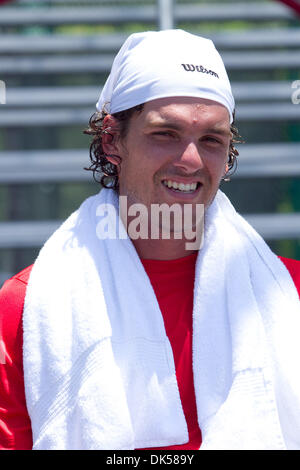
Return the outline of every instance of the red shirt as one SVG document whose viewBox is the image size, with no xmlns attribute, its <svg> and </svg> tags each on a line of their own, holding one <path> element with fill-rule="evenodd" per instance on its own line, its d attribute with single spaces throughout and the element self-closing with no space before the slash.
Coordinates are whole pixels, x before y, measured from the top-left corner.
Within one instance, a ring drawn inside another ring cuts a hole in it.
<svg viewBox="0 0 300 470">
<path fill-rule="evenodd" d="M 177 381 L 183 408 L 188 428 L 189 436 L 189 441 L 187 444 L 167 447 L 164 449 L 199 449 L 202 440 L 197 418 L 197 414 L 192 365 L 192 326 L 193 294 L 195 270 L 197 253 L 180 259 L 164 261 L 158 260 L 141 260 L 149 277 L 154 290 L 163 316 L 166 332 L 172 346 L 174 358 Z"/>
<path fill-rule="evenodd" d="M 192 324 L 193 290 L 196 255 L 191 255 L 181 259 L 168 261 L 146 260 L 142 261 L 154 289 L 164 319 L 166 331 L 172 346 L 179 390 L 189 433 L 189 442 L 183 445 L 166 447 L 160 449 L 199 449 L 201 442 L 201 433 L 198 425 L 194 389 L 192 367 Z M 29 267 L 6 282 L 0 292 L 0 334 L 2 334 L 2 355 L 0 346 L 0 449 L 23 449 L 28 450 L 32 448 L 32 439 L 30 418 L 27 412 L 24 389 L 22 354 L 23 333 L 22 328 L 22 315 L 26 288 L 31 268 Z M 300 295 L 300 261 L 282 259 L 291 274 Z M 5 364 L 1 364 L 3 360 L 3 347 L 5 351 Z"/>
</svg>

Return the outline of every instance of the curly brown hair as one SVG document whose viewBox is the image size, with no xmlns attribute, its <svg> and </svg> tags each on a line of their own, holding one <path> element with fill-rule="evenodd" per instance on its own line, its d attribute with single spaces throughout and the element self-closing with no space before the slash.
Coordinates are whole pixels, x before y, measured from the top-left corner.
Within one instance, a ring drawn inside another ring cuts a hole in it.
<svg viewBox="0 0 300 470">
<path fill-rule="evenodd" d="M 93 172 L 94 180 L 106 188 L 118 189 L 118 180 L 119 166 L 122 160 L 116 165 L 108 161 L 107 156 L 103 151 L 102 142 L 102 135 L 110 133 L 103 129 L 103 119 L 110 113 L 104 112 L 96 112 L 90 117 L 88 128 L 83 131 L 86 134 L 93 136 L 89 151 L 91 163 L 89 167 L 84 169 Z M 234 144 L 239 143 L 244 143 L 233 120 L 231 127 L 232 138 L 230 143 L 228 161 L 228 171 L 223 179 L 227 180 L 236 171 L 237 165 L 237 157 L 239 153 Z M 126 137 L 128 131 L 130 120 L 134 113 L 141 113 L 145 104 L 141 104 L 129 109 L 112 114 L 113 117 L 116 118 L 119 124 L 119 134 L 121 138 Z M 114 155 L 114 158 L 121 158 Z M 234 118 L 235 113 L 232 114 Z"/>
</svg>

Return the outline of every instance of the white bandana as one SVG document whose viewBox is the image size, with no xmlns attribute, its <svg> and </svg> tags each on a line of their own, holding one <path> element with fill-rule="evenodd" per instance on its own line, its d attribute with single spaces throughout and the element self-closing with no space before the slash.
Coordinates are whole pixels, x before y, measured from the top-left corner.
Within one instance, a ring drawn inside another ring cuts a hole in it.
<svg viewBox="0 0 300 470">
<path fill-rule="evenodd" d="M 167 31 L 135 33 L 129 36 L 121 48 L 114 60 L 110 74 L 104 86 L 96 106 L 97 110 L 101 112 L 104 106 L 108 113 L 115 113 L 155 99 L 179 96 L 188 96 L 209 99 L 220 103 L 226 107 L 230 116 L 230 123 L 233 119 L 234 101 L 229 80 L 221 57 L 211 40 L 197 36 L 181 30 L 165 30 Z"/>
</svg>

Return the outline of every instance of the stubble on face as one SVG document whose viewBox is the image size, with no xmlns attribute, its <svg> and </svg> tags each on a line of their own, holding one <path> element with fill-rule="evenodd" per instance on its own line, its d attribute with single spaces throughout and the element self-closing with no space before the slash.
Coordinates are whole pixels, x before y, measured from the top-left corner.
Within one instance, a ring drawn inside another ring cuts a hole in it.
<svg viewBox="0 0 300 470">
<path fill-rule="evenodd" d="M 182 194 L 167 194 L 162 186 L 163 179 L 187 183 L 196 181 L 203 186 L 200 191 L 191 202 L 200 202 L 208 206 L 213 199 L 218 189 L 221 178 L 224 174 L 229 151 L 230 135 L 229 119 L 227 110 L 221 105 L 212 101 L 199 99 L 200 103 L 196 103 L 190 98 L 173 98 L 157 100 L 145 104 L 144 108 L 141 114 L 134 115 L 130 123 L 128 133 L 121 143 L 122 165 L 119 179 L 120 185 L 120 194 L 128 196 L 132 203 L 141 202 L 148 204 L 154 203 L 173 202 L 184 203 L 184 198 Z"/>
<path fill-rule="evenodd" d="M 196 204 L 204 204 L 206 209 L 212 202 L 219 187 L 220 181 L 225 171 L 228 156 L 230 140 L 230 128 L 228 111 L 222 105 L 208 100 L 196 100 L 189 98 L 174 98 L 153 101 L 145 104 L 142 112 L 133 115 L 129 124 L 127 136 L 118 139 L 117 151 L 122 160 L 119 175 L 119 194 L 127 197 L 128 209 L 134 204 L 142 204 L 151 216 L 151 206 L 165 204 L 169 206 L 178 203 L 182 208 L 186 204 L 191 204 L 195 210 Z M 176 240 L 167 241 L 161 240 L 139 240 L 133 241 L 140 257 L 153 257 L 159 259 L 170 259 L 186 255 L 185 240 Z M 187 184 L 197 182 L 197 189 L 189 194 L 168 187 L 166 183 L 172 181 Z M 151 235 L 151 224 L 152 220 L 148 217 L 147 224 L 148 235 Z M 194 209 L 193 227 L 196 222 Z M 128 222 L 133 219 L 129 217 Z"/>
</svg>

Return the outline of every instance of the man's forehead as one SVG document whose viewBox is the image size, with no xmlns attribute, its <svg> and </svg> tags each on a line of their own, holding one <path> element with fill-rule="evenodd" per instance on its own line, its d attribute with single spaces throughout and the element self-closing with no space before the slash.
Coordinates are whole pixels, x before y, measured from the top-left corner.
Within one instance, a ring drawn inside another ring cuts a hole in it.
<svg viewBox="0 0 300 470">
<path fill-rule="evenodd" d="M 163 127 L 170 124 L 174 127 L 179 127 L 185 122 L 189 122 L 189 125 L 205 123 L 210 127 L 214 127 L 216 131 L 227 129 L 230 125 L 230 118 L 227 109 L 222 105 L 212 100 L 190 97 L 170 97 L 151 101 L 145 104 L 144 111 L 145 124 L 152 126 L 160 125 Z"/>
</svg>

